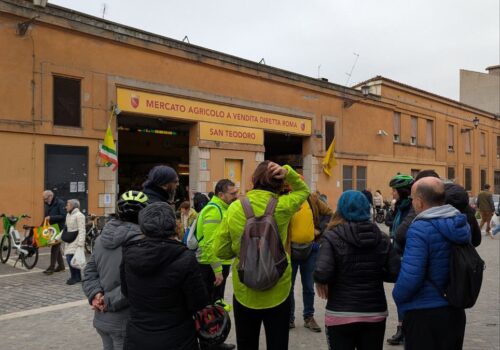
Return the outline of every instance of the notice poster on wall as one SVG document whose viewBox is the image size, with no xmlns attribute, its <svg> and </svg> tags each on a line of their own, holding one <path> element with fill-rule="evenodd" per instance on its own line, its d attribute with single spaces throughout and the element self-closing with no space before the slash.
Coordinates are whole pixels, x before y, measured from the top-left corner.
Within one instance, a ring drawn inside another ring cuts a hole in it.
<svg viewBox="0 0 500 350">
<path fill-rule="evenodd" d="M 85 182 L 78 182 L 77 189 L 78 192 L 85 192 Z"/>
<path fill-rule="evenodd" d="M 71 193 L 76 193 L 78 190 L 78 183 L 76 182 L 70 182 L 69 191 Z"/>
<path fill-rule="evenodd" d="M 237 188 L 241 188 L 241 179 L 243 160 L 239 159 L 226 159 L 225 162 L 225 177 L 230 180 L 234 182 Z"/>
</svg>

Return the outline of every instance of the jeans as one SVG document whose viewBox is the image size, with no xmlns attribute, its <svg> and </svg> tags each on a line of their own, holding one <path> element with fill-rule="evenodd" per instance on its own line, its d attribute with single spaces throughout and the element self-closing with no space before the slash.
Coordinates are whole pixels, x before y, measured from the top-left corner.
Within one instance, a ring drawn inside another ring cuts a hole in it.
<svg viewBox="0 0 500 350">
<path fill-rule="evenodd" d="M 326 332 L 328 345 L 328 349 L 335 350 L 339 349 L 340 350 L 382 350 L 383 348 L 386 320 L 379 322 L 358 322 L 349 324 L 326 327 Z"/>
<path fill-rule="evenodd" d="M 101 337 L 103 344 L 103 350 L 122 350 L 124 346 L 125 332 L 112 332 L 114 333 L 104 332 L 104 331 L 97 328 L 96 329 L 96 330 Z"/>
<path fill-rule="evenodd" d="M 290 315 L 290 321 L 295 321 L 295 314 L 294 316 L 295 309 L 294 286 L 298 270 L 300 269 L 301 280 L 302 284 L 303 304 L 304 305 L 303 314 L 304 319 L 314 316 L 314 298 L 315 294 L 314 289 L 313 273 L 315 268 L 318 251 L 313 248 L 308 258 L 302 261 L 298 261 L 293 259 L 291 260 L 292 266 L 292 287 L 291 292 Z"/>
<path fill-rule="evenodd" d="M 72 254 L 68 254 L 70 255 L 66 255 L 67 262 L 70 270 L 70 278 L 75 281 L 81 281 L 81 271 L 71 266 L 71 261 L 74 255 Z"/>
<path fill-rule="evenodd" d="M 272 308 L 266 309 L 254 309 L 248 308 L 239 303 L 234 296 L 233 301 L 234 316 L 236 332 L 237 346 L 237 350 L 258 350 L 261 325 L 263 322 L 266 336 L 266 348 L 273 350 L 288 350 L 289 332 L 289 328 L 290 296 L 282 303 Z"/>
</svg>

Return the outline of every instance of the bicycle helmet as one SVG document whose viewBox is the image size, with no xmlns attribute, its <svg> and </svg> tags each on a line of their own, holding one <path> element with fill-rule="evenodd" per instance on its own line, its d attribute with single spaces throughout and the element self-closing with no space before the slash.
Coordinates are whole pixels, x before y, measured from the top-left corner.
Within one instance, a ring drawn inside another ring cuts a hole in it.
<svg viewBox="0 0 500 350">
<path fill-rule="evenodd" d="M 414 178 L 410 175 L 398 174 L 391 179 L 389 185 L 392 188 L 398 189 L 401 188 L 410 188 L 414 182 Z"/>
<path fill-rule="evenodd" d="M 231 327 L 231 321 L 229 315 L 222 306 L 215 304 L 206 307 L 195 314 L 195 325 L 198 337 L 201 344 L 209 346 L 217 345 L 223 343 L 228 337 Z"/>
<path fill-rule="evenodd" d="M 119 217 L 128 221 L 132 221 L 137 222 L 138 212 L 147 206 L 148 196 L 142 192 L 130 190 L 123 193 L 117 203 L 117 213 Z"/>
</svg>

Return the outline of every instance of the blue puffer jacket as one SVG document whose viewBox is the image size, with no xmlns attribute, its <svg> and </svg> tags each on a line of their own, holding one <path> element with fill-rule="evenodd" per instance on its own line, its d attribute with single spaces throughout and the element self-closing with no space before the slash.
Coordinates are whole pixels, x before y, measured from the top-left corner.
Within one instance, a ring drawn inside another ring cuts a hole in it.
<svg viewBox="0 0 500 350">
<path fill-rule="evenodd" d="M 470 242 L 471 238 L 471 232 L 466 217 L 449 204 L 438 207 L 433 207 L 419 214 L 409 228 L 407 235 L 406 248 L 402 259 L 400 272 L 393 291 L 393 297 L 399 309 L 403 313 L 409 310 L 435 308 L 447 306 L 448 302 L 442 297 L 437 289 L 429 282 L 429 276 L 439 288 L 444 289 L 448 282 L 449 276 L 450 241 L 460 244 Z"/>
</svg>

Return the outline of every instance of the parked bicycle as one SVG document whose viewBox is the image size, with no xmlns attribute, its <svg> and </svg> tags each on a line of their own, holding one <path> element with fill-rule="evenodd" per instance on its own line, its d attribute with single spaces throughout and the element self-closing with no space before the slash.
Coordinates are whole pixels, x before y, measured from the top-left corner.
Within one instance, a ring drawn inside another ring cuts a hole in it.
<svg viewBox="0 0 500 350">
<path fill-rule="evenodd" d="M 3 234 L 0 243 L 0 260 L 2 263 L 6 263 L 10 256 L 12 248 L 14 248 L 19 256 L 14 264 L 14 268 L 19 260 L 28 269 L 32 269 L 37 263 L 39 255 L 38 247 L 34 241 L 34 234 L 33 229 L 36 227 L 25 225 L 23 226 L 25 233 L 23 238 L 21 241 L 21 236 L 19 232 L 15 227 L 20 220 L 26 218 L 30 218 L 29 216 L 24 214 L 17 217 L 1 214 L 0 216 L 3 220 L 4 233 Z"/>
<path fill-rule="evenodd" d="M 98 221 L 98 216 L 97 216 L 93 214 L 89 214 L 88 216 L 87 214 L 86 234 L 85 239 L 85 250 L 88 254 L 92 253 L 95 242 L 95 240 L 101 231 L 98 228 L 97 219 Z"/>
</svg>

